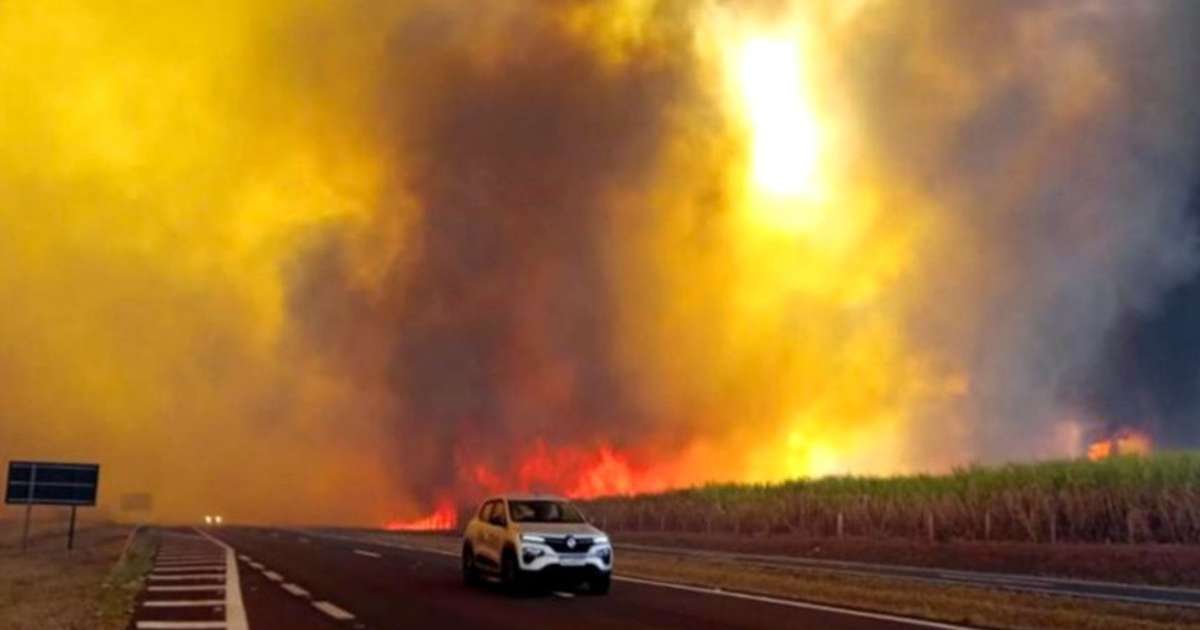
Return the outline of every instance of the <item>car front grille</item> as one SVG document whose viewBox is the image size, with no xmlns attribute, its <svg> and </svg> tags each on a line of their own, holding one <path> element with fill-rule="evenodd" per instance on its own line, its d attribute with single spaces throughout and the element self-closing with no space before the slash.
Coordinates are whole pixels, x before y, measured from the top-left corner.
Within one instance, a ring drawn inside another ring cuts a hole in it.
<svg viewBox="0 0 1200 630">
<path fill-rule="evenodd" d="M 568 545 L 566 535 L 559 537 L 546 537 L 546 544 L 557 553 L 586 553 L 591 547 L 593 543 L 593 539 L 584 537 L 574 537 L 575 543 L 573 548 Z"/>
</svg>

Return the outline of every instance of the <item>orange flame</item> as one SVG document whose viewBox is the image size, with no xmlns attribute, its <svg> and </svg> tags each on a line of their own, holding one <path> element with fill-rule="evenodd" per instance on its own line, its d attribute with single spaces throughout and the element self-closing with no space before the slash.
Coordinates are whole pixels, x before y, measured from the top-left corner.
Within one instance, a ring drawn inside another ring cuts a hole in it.
<svg viewBox="0 0 1200 630">
<path fill-rule="evenodd" d="M 465 476 L 488 493 L 509 490 L 557 492 L 573 498 L 587 498 L 604 495 L 625 494 L 664 490 L 669 484 L 652 472 L 635 466 L 628 455 L 604 443 L 593 450 L 569 446 L 550 450 L 544 441 L 539 440 L 520 458 L 510 481 L 481 463 L 471 466 Z"/>
<path fill-rule="evenodd" d="M 1088 459 L 1094 461 L 1117 455 L 1146 455 L 1151 451 L 1152 440 L 1146 433 L 1133 429 L 1122 429 L 1110 437 L 1099 440 L 1088 446 L 1087 453 Z"/>
<path fill-rule="evenodd" d="M 393 520 L 386 524 L 385 529 L 392 531 L 420 531 L 453 530 L 457 525 L 457 513 L 453 502 L 448 499 L 443 499 L 438 505 L 434 512 L 424 517 L 408 521 Z"/>
</svg>

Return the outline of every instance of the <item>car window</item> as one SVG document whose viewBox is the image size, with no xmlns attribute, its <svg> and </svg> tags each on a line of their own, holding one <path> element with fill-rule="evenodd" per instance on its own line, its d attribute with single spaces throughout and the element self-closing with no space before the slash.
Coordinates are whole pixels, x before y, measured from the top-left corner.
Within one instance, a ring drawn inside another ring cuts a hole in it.
<svg viewBox="0 0 1200 630">
<path fill-rule="evenodd" d="M 524 500 L 522 501 L 509 501 L 509 510 L 514 522 L 570 523 L 581 523 L 585 521 L 581 513 L 571 504 L 563 501 L 543 500 Z"/>
<path fill-rule="evenodd" d="M 487 522 L 490 520 L 490 514 L 494 501 L 485 501 L 481 506 L 479 510 L 478 517 L 480 521 Z"/>
<path fill-rule="evenodd" d="M 505 514 L 504 505 L 502 500 L 498 500 L 494 502 L 493 508 L 490 513 L 489 521 L 494 525 L 501 526 L 507 525 L 507 518 Z"/>
</svg>

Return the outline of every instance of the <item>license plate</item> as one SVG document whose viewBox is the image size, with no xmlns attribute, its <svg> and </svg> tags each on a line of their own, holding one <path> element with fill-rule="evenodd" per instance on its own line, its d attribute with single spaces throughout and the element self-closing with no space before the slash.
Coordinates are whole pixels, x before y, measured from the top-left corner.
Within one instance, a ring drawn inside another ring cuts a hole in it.
<svg viewBox="0 0 1200 630">
<path fill-rule="evenodd" d="M 585 558 L 561 558 L 560 562 L 562 566 L 570 566 L 574 567 L 583 566 L 587 563 Z"/>
</svg>

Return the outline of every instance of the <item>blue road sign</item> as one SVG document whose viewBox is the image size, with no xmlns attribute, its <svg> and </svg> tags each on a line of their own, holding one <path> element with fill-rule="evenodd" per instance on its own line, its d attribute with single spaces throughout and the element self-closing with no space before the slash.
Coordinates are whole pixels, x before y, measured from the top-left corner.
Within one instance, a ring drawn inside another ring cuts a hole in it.
<svg viewBox="0 0 1200 630">
<path fill-rule="evenodd" d="M 6 504 L 85 506 L 95 505 L 99 478 L 99 465 L 93 464 L 30 462 L 13 461 L 9 463 L 8 476 L 5 500 Z"/>
</svg>

